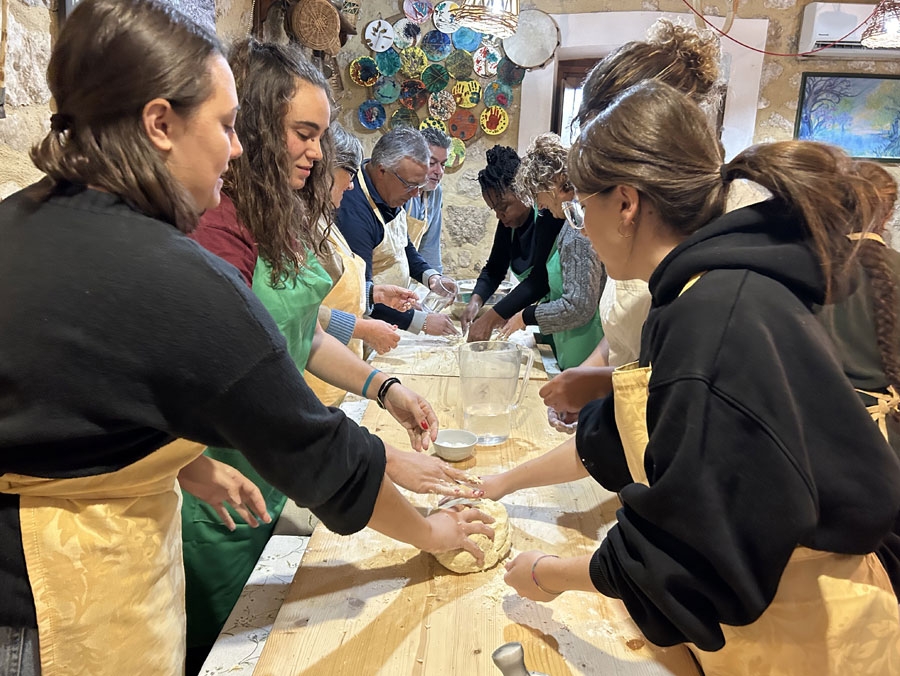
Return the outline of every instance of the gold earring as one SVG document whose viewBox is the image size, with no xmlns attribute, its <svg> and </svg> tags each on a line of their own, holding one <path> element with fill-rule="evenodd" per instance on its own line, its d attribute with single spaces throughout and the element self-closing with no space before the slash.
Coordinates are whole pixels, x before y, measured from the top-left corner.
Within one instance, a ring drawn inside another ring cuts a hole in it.
<svg viewBox="0 0 900 676">
<path fill-rule="evenodd" d="M 624 219 L 623 219 L 617 229 L 619 236 L 623 238 L 629 238 L 633 236 L 633 232 L 627 234 L 623 232 L 623 228 L 632 228 L 632 223 L 630 222 L 626 223 Z"/>
</svg>

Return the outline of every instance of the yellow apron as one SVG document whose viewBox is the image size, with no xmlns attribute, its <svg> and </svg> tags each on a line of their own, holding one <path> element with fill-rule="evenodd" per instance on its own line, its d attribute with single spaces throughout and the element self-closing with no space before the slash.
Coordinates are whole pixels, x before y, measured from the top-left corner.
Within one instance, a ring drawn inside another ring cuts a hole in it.
<svg viewBox="0 0 900 676">
<path fill-rule="evenodd" d="M 409 240 L 405 210 L 400 208 L 395 218 L 390 221 L 386 222 L 370 194 L 363 173 L 364 169 L 360 168 L 357 174 L 360 187 L 365 195 L 376 218 L 383 226 L 384 236 L 381 242 L 372 252 L 372 279 L 375 284 L 392 284 L 406 288 L 409 283 L 409 265 L 405 250 Z"/>
<path fill-rule="evenodd" d="M 418 250 L 422 240 L 429 227 L 428 214 L 428 197 L 423 193 L 421 196 L 424 211 L 423 214 L 423 219 L 412 217 L 406 214 L 408 236 L 410 240 L 416 248 Z"/>
<path fill-rule="evenodd" d="M 0 492 L 20 495 L 20 520 L 26 564 L 37 615 L 42 676 L 121 676 L 128 673 L 146 676 L 171 676 L 183 673 L 185 650 L 184 576 L 182 563 L 181 494 L 175 481 L 179 470 L 202 453 L 204 446 L 180 439 L 120 470 L 96 476 L 65 479 L 49 479 L 10 474 L 0 476 Z"/>
<path fill-rule="evenodd" d="M 347 312 L 356 316 L 358 320 L 365 312 L 365 266 L 362 260 L 353 253 L 346 241 L 337 229 L 333 227 L 328 238 L 332 252 L 341 259 L 343 266 L 343 273 L 321 303 L 327 307 Z M 347 392 L 323 381 L 308 371 L 304 371 L 304 380 L 326 406 L 339 406 Z M 363 342 L 358 339 L 351 339 L 347 347 L 359 357 L 363 358 Z"/>
<path fill-rule="evenodd" d="M 689 645 L 706 676 L 843 676 L 847 674 L 886 676 L 900 674 L 900 612 L 887 574 L 874 552 L 867 555 L 842 555 L 796 547 L 784 571 L 774 599 L 758 619 L 747 626 L 721 625 L 726 643 L 720 651 L 708 652 Z M 635 482 L 648 483 L 644 467 L 644 455 L 649 438 L 646 421 L 647 398 L 651 367 L 640 367 L 634 362 L 615 370 L 612 377 L 617 425 L 630 471 Z M 698 274 L 682 290 L 682 295 L 698 278 Z"/>
</svg>

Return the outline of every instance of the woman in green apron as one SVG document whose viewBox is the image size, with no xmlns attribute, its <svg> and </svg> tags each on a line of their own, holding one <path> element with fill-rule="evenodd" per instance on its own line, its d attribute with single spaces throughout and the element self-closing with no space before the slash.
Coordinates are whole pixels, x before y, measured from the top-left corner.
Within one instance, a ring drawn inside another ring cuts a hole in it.
<svg viewBox="0 0 900 676">
<path fill-rule="evenodd" d="M 495 212 L 498 222 L 490 254 L 480 273 L 469 302 L 460 320 L 463 332 L 468 331 L 468 341 L 489 340 L 493 329 L 499 329 L 513 314 L 542 299 L 550 292 L 546 264 L 564 221 L 545 211 L 541 212 L 525 204 L 515 189 L 514 182 L 520 159 L 514 149 L 497 145 L 487 151 L 487 166 L 479 172 L 478 177 L 484 201 Z M 520 282 L 502 300 L 482 311 L 484 305 L 510 271 Z"/>
<path fill-rule="evenodd" d="M 650 80 L 631 88 L 584 127 L 569 156 L 570 175 L 584 209 L 585 229 L 612 278 L 643 278 L 655 299 L 645 329 L 639 361 L 616 370 L 611 395 L 582 409 L 576 439 L 513 471 L 484 481 L 491 498 L 524 486 L 572 480 L 589 474 L 622 499 L 616 522 L 595 554 L 569 560 L 527 551 L 508 564 L 507 581 L 528 598 L 545 601 L 569 589 L 593 590 L 622 600 L 647 638 L 658 645 L 687 644 L 708 676 L 815 676 L 826 673 L 900 674 L 900 618 L 888 571 L 875 553 L 900 516 L 900 462 L 848 381 L 828 335 L 812 314 L 815 303 L 829 302 L 845 283 L 857 250 L 848 233 L 871 231 L 881 207 L 870 182 L 859 179 L 854 162 L 841 150 L 812 142 L 792 141 L 753 146 L 723 165 L 721 146 L 700 108 L 671 86 Z M 756 182 L 771 192 L 772 199 L 724 214 L 728 186 L 737 178 Z M 893 308 L 879 313 L 896 334 Z"/>
<path fill-rule="evenodd" d="M 511 317 L 501 329 L 501 336 L 506 337 L 528 325 L 538 324 L 541 334 L 549 337 L 559 366 L 562 370 L 581 364 L 596 348 L 603 337 L 598 308 L 606 277 L 604 269 L 586 236 L 575 228 L 562 227 L 546 262 L 549 294 L 544 302 L 528 306 Z M 566 151 L 556 134 L 549 133 L 536 137 L 528 149 L 517 172 L 517 187 L 520 193 L 532 197 L 538 209 L 547 210 L 557 219 L 565 219 L 563 203 L 574 198 L 574 190 L 568 180 L 566 169 Z"/>
<path fill-rule="evenodd" d="M 323 236 L 316 221 L 331 214 L 331 167 L 323 158 L 330 148 L 327 134 L 331 112 L 327 82 L 318 70 L 294 48 L 247 39 L 234 45 L 229 58 L 243 111 L 236 124 L 239 135 L 254 141 L 228 170 L 220 206 L 205 213 L 192 237 L 206 248 L 234 265 L 271 315 L 285 339 L 291 357 L 299 372 L 306 369 L 336 387 L 378 400 L 408 430 L 413 448 L 423 450 L 436 435 L 437 419 L 429 404 L 402 384 L 373 369 L 339 341 L 322 330 L 317 321 L 320 303 L 332 287 L 332 280 L 314 254 Z M 209 447 L 206 454 L 228 464 L 249 477 L 262 490 L 272 521 L 255 527 L 241 522 L 231 531 L 222 524 L 215 508 L 186 494 L 182 511 L 187 597 L 188 646 L 198 662 L 213 643 L 268 540 L 287 498 L 263 479 L 237 449 Z M 414 490 L 455 493 L 454 480 L 468 478 L 428 455 L 403 453 L 388 447 L 388 472 L 396 482 Z"/>
</svg>

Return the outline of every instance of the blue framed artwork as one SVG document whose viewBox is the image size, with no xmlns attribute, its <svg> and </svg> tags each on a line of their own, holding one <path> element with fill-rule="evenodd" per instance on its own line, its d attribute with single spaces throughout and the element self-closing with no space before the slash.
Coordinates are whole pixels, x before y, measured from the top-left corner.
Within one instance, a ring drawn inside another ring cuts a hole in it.
<svg viewBox="0 0 900 676">
<path fill-rule="evenodd" d="M 888 75 L 859 75 L 808 72 L 802 74 L 799 102 L 793 135 L 796 139 L 819 141 L 838 146 L 855 158 L 889 162 L 900 162 L 900 76 Z"/>
</svg>

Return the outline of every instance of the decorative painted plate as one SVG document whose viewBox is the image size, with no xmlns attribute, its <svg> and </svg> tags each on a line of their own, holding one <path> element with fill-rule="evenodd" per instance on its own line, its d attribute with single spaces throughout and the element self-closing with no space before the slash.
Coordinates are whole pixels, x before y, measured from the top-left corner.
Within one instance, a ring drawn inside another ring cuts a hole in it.
<svg viewBox="0 0 900 676">
<path fill-rule="evenodd" d="M 446 160 L 444 166 L 446 170 L 451 171 L 456 169 L 464 163 L 466 155 L 466 147 L 464 142 L 460 138 L 452 137 Z"/>
<path fill-rule="evenodd" d="M 383 76 L 392 76 L 399 72 L 401 65 L 401 59 L 399 53 L 394 49 L 390 49 L 376 54 L 375 59 L 378 70 Z"/>
<path fill-rule="evenodd" d="M 417 110 L 426 104 L 428 99 L 429 94 L 421 80 L 407 80 L 402 84 L 398 100 L 401 106 L 411 110 Z"/>
<path fill-rule="evenodd" d="M 418 78 L 422 73 L 429 63 L 425 53 L 418 47 L 410 47 L 400 51 L 401 63 L 401 71 L 410 77 L 414 78 Z"/>
<path fill-rule="evenodd" d="M 452 41 L 455 47 L 469 52 L 473 52 L 482 44 L 482 33 L 475 31 L 467 27 L 460 27 L 452 36 Z"/>
<path fill-rule="evenodd" d="M 382 19 L 378 19 L 368 24 L 364 32 L 363 41 L 366 46 L 373 51 L 378 53 L 383 52 L 389 49 L 393 46 L 394 36 L 394 28 L 390 23 Z"/>
<path fill-rule="evenodd" d="M 473 69 L 473 59 L 471 54 L 464 50 L 457 49 L 450 54 L 446 59 L 444 64 L 451 76 L 458 80 L 463 80 L 470 77 Z"/>
<path fill-rule="evenodd" d="M 404 13 L 409 20 L 417 24 L 421 24 L 428 20 L 431 16 L 433 11 L 433 7 L 431 3 L 426 0 L 404 0 L 403 7 Z"/>
<path fill-rule="evenodd" d="M 425 34 L 421 41 L 420 46 L 425 53 L 429 60 L 435 62 L 444 60 L 452 51 L 451 36 L 437 30 L 433 30 Z"/>
<path fill-rule="evenodd" d="M 429 128 L 434 128 L 439 130 L 446 134 L 449 132 L 446 124 L 444 121 L 434 117 L 429 116 L 422 120 L 419 126 L 420 131 Z"/>
<path fill-rule="evenodd" d="M 482 77 L 492 77 L 496 75 L 499 62 L 502 56 L 499 50 L 489 45 L 482 45 L 473 53 L 473 63 L 476 74 Z"/>
<path fill-rule="evenodd" d="M 460 80 L 452 87 L 452 93 L 456 101 L 458 107 L 467 109 L 476 107 L 481 99 L 481 86 L 476 80 Z"/>
<path fill-rule="evenodd" d="M 499 82 L 512 86 L 516 86 L 522 83 L 527 70 L 519 66 L 504 56 L 499 62 L 497 70 L 497 78 Z"/>
<path fill-rule="evenodd" d="M 376 61 L 370 57 L 364 56 L 354 59 L 349 65 L 349 74 L 352 81 L 358 85 L 366 87 L 374 85 L 378 78 L 379 74 Z"/>
<path fill-rule="evenodd" d="M 464 109 L 458 108 L 452 116 L 447 121 L 448 131 L 450 135 L 463 141 L 467 141 L 473 138 L 477 132 L 479 127 L 479 123 L 478 119 L 473 111 Z"/>
<path fill-rule="evenodd" d="M 499 106 L 503 108 L 508 108 L 511 104 L 513 100 L 513 95 L 512 88 L 508 85 L 498 82 L 492 82 L 484 86 L 483 91 L 483 99 L 486 107 Z"/>
<path fill-rule="evenodd" d="M 422 28 L 417 24 L 412 22 L 406 18 L 402 18 L 394 23 L 394 48 L 400 51 L 409 47 L 417 46 L 420 39 L 423 34 Z"/>
<path fill-rule="evenodd" d="M 508 128 L 509 122 L 509 117 L 506 110 L 498 106 L 492 106 L 483 110 L 480 117 L 481 128 L 489 135 L 498 135 L 503 133 Z"/>
<path fill-rule="evenodd" d="M 430 94 L 428 102 L 428 109 L 431 116 L 445 121 L 450 118 L 457 108 L 455 99 L 450 91 L 444 90 Z"/>
<path fill-rule="evenodd" d="M 396 102 L 401 92 L 401 85 L 392 77 L 387 77 L 383 76 L 378 78 L 373 87 L 373 95 L 376 100 L 383 104 L 388 104 Z"/>
<path fill-rule="evenodd" d="M 384 107 L 377 100 L 371 99 L 363 102 L 358 109 L 358 118 L 361 125 L 367 129 L 374 130 L 383 126 L 386 120 L 386 113 Z"/>
<path fill-rule="evenodd" d="M 451 34 L 462 28 L 455 17 L 452 12 L 459 8 L 458 3 L 447 0 L 435 4 L 432 19 L 437 30 L 447 34 Z"/>
<path fill-rule="evenodd" d="M 421 78 L 427 90 L 432 93 L 441 91 L 445 89 L 449 83 L 450 79 L 450 75 L 445 67 L 439 64 L 431 64 L 423 72 Z"/>
<path fill-rule="evenodd" d="M 415 111 L 402 107 L 392 113 L 390 120 L 390 128 L 392 129 L 401 126 L 408 126 L 417 129 L 419 125 L 419 119 Z"/>
</svg>

